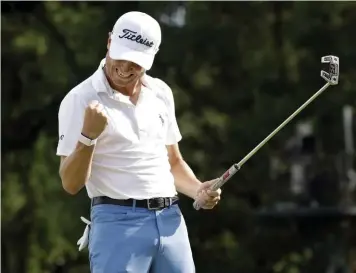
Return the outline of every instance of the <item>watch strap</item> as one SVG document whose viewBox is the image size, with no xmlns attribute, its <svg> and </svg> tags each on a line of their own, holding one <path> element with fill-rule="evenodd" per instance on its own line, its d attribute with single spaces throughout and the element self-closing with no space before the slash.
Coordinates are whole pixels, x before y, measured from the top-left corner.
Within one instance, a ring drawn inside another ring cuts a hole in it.
<svg viewBox="0 0 356 273">
<path fill-rule="evenodd" d="M 98 139 L 90 139 L 90 138 L 86 136 L 81 133 L 78 140 L 80 141 L 78 142 L 80 142 L 87 146 L 91 146 L 96 144 L 97 140 Z"/>
</svg>

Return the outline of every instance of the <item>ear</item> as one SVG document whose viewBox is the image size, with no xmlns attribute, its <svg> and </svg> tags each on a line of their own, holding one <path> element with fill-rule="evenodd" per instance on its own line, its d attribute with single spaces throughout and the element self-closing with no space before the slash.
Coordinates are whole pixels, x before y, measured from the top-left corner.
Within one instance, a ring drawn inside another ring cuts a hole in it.
<svg viewBox="0 0 356 273">
<path fill-rule="evenodd" d="M 111 32 L 109 32 L 108 35 L 107 48 L 107 50 L 109 50 L 111 42 Z"/>
</svg>

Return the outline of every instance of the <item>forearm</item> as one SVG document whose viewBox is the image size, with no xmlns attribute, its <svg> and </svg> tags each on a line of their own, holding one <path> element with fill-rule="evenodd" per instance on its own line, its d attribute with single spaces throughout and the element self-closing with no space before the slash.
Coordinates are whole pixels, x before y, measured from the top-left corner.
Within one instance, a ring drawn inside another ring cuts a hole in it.
<svg viewBox="0 0 356 273">
<path fill-rule="evenodd" d="M 69 156 L 65 158 L 61 165 L 59 172 L 62 182 L 63 187 L 67 193 L 74 194 L 78 193 L 88 180 L 90 175 L 94 148 L 94 146 L 87 146 L 79 142 L 74 152 Z"/>
<path fill-rule="evenodd" d="M 183 159 L 179 159 L 171 165 L 171 171 L 173 175 L 175 180 L 175 184 L 177 191 L 193 199 L 195 198 L 197 191 L 201 183 L 196 177 L 194 173 L 188 165 Z"/>
</svg>

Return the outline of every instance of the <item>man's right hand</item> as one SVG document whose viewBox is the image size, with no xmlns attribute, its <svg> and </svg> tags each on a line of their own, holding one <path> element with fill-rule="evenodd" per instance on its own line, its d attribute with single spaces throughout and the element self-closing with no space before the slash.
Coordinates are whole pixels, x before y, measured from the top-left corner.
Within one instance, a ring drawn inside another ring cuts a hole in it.
<svg viewBox="0 0 356 273">
<path fill-rule="evenodd" d="M 107 124 L 107 116 L 104 112 L 104 106 L 97 101 L 92 101 L 86 109 L 85 111 L 84 124 L 83 122 L 82 134 L 91 139 L 97 139 L 104 130 Z"/>
</svg>

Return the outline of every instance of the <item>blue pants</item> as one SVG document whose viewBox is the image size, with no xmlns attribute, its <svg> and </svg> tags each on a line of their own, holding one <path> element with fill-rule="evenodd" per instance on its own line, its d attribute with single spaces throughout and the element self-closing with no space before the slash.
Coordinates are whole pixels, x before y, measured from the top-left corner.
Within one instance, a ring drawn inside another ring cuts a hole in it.
<svg viewBox="0 0 356 273">
<path fill-rule="evenodd" d="M 101 204 L 92 207 L 91 212 L 91 227 L 89 237 L 89 254 L 91 273 L 122 273 L 126 272 L 135 273 L 194 273 L 195 269 L 185 221 L 177 204 L 165 209 L 156 211 L 143 208 L 139 208 L 114 205 Z"/>
</svg>

